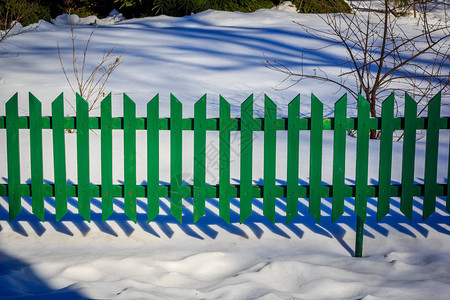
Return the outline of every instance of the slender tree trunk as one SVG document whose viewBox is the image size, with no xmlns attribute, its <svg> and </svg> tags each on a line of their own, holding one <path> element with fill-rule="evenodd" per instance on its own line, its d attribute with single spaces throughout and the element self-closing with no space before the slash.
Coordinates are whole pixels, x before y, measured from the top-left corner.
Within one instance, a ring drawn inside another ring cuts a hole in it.
<svg viewBox="0 0 450 300">
<path fill-rule="evenodd" d="M 372 118 L 376 118 L 377 117 L 376 106 L 376 99 L 374 94 L 373 94 L 368 98 L 370 109 L 370 115 Z M 376 130 L 370 130 L 370 139 L 378 139 L 378 131 Z"/>
<path fill-rule="evenodd" d="M 414 18 L 416 18 L 416 4 L 417 4 L 416 0 L 414 0 L 413 7 L 414 14 Z"/>
</svg>

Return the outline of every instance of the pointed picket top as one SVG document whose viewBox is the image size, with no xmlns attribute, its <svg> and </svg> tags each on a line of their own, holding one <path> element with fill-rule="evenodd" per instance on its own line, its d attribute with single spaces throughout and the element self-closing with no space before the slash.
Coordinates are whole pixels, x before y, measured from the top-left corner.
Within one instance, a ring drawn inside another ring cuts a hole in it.
<svg viewBox="0 0 450 300">
<path fill-rule="evenodd" d="M 147 207 L 147 222 L 149 222 L 159 215 L 159 93 L 154 98 L 147 103 L 147 169 L 147 194 L 148 200 Z"/>
<path fill-rule="evenodd" d="M 286 224 L 289 224 L 298 214 L 298 188 L 299 166 L 299 125 L 298 125 L 300 110 L 300 95 L 297 95 L 288 105 L 288 130 L 287 168 L 287 188 L 286 211 Z"/>
<path fill-rule="evenodd" d="M 298 95 L 295 97 L 289 102 L 288 107 L 295 107 L 296 109 L 297 105 L 300 111 L 300 94 L 296 94 Z"/>
<path fill-rule="evenodd" d="M 194 205 L 193 210 L 193 222 L 196 223 L 199 219 L 205 215 L 205 192 L 206 184 L 205 186 L 206 172 L 206 94 L 196 102 L 194 106 L 194 190 L 193 201 Z"/>
<path fill-rule="evenodd" d="M 20 179 L 20 161 L 19 138 L 19 127 L 18 104 L 18 93 L 17 93 L 7 101 L 5 106 L 6 110 L 6 124 L 7 144 L 8 188 L 9 216 L 10 223 L 21 211 Z"/>
<path fill-rule="evenodd" d="M 200 99 L 195 102 L 194 107 L 194 111 L 197 106 L 197 110 L 202 110 L 205 105 L 205 110 L 206 108 L 206 104 L 207 96 L 205 93 Z M 195 119 L 195 114 L 194 117 Z M 195 123 L 195 120 L 194 121 Z"/>
<path fill-rule="evenodd" d="M 252 176 L 252 162 L 253 140 L 253 136 L 252 125 L 254 121 L 253 116 L 253 93 L 241 104 L 241 149 L 240 172 L 240 223 L 243 223 L 252 213 L 252 201 L 253 197 Z"/>
<path fill-rule="evenodd" d="M 428 115 L 426 120 L 428 124 L 427 126 L 426 143 L 425 166 L 424 189 L 423 219 L 424 220 L 426 219 L 434 213 L 436 205 L 437 187 L 437 175 L 438 153 L 439 139 L 440 119 L 441 97 L 441 93 L 437 93 L 428 104 Z"/>
<path fill-rule="evenodd" d="M 332 213 L 332 222 L 334 223 L 344 213 L 345 203 L 345 165 L 346 143 L 346 137 L 347 101 L 347 94 L 345 94 L 334 104 L 334 123 L 333 156 L 333 184 Z"/>
<path fill-rule="evenodd" d="M 254 108 L 253 110 L 254 103 L 253 94 L 251 94 L 245 101 L 241 103 L 241 119 L 244 117 L 249 120 L 252 119 L 250 120 L 252 121 L 247 124 L 249 126 L 246 128 L 250 129 L 252 128 L 253 116 Z"/>
<path fill-rule="evenodd" d="M 181 101 L 172 93 L 170 93 L 170 98 L 171 104 L 174 103 L 174 105 L 182 105 Z"/>
</svg>

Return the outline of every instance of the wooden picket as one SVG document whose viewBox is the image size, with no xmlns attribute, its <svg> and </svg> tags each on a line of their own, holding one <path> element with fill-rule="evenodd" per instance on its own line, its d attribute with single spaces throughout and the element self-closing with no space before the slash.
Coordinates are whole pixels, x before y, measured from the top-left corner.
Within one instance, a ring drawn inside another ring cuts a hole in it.
<svg viewBox="0 0 450 300">
<path fill-rule="evenodd" d="M 334 118 L 324 118 L 322 101 L 311 95 L 311 118 L 300 118 L 300 96 L 289 102 L 287 118 L 277 118 L 277 106 L 269 97 L 265 97 L 264 118 L 253 118 L 253 95 L 241 103 L 241 118 L 231 118 L 229 101 L 220 96 L 219 118 L 207 119 L 206 94 L 194 106 L 194 119 L 182 118 L 182 103 L 172 94 L 170 98 L 170 118 L 159 118 L 159 94 L 147 103 L 147 118 L 136 118 L 136 106 L 132 99 L 124 94 L 123 117 L 112 117 L 110 94 L 101 103 L 100 117 L 89 117 L 87 102 L 78 94 L 76 100 L 76 117 L 64 117 L 64 101 L 62 93 L 52 104 L 52 117 L 42 116 L 42 103 L 30 92 L 29 99 L 30 116 L 19 116 L 17 93 L 6 104 L 6 116 L 0 116 L 0 129 L 6 129 L 8 184 L 0 184 L 0 196 L 8 196 L 10 222 L 21 213 L 21 197 L 32 196 L 32 213 L 44 222 L 44 197 L 55 197 L 55 217 L 58 222 L 67 214 L 67 197 L 77 197 L 79 214 L 87 221 L 91 220 L 91 197 L 102 197 L 102 220 L 106 221 L 113 213 L 113 198 L 124 198 L 126 216 L 137 222 L 136 197 L 147 197 L 148 223 L 160 214 L 159 197 L 170 197 L 170 213 L 178 222 L 182 222 L 182 198 L 193 198 L 193 221 L 197 223 L 205 214 L 205 198 L 219 198 L 219 215 L 225 222 L 230 223 L 230 198 L 240 198 L 240 223 L 245 222 L 252 213 L 253 198 L 263 198 L 263 215 L 272 222 L 276 223 L 275 198 L 286 198 L 286 223 L 292 222 L 298 215 L 299 198 L 309 198 L 309 214 L 320 223 L 321 217 L 321 201 L 323 197 L 332 197 L 332 222 L 336 221 L 343 215 L 345 197 L 354 197 L 357 226 L 356 256 L 362 256 L 363 225 L 366 219 L 368 197 L 377 197 L 377 221 L 389 214 L 391 197 L 401 197 L 400 210 L 407 218 L 412 219 L 413 196 L 424 197 L 423 219 L 427 219 L 436 210 L 436 196 L 447 196 L 450 184 L 437 184 L 439 129 L 450 129 L 450 118 L 440 118 L 441 95 L 437 94 L 429 103 L 427 118 L 417 118 L 417 104 L 409 95 L 405 95 L 405 112 L 403 118 L 394 118 L 394 95 L 389 96 L 382 104 L 381 118 L 369 118 L 369 104 L 361 95 L 358 100 L 358 118 L 347 118 L 347 95 L 335 102 Z M 219 131 L 219 184 L 215 186 L 206 185 L 206 131 Z M 89 139 L 91 129 L 101 129 L 101 185 L 90 184 Z M 183 185 L 182 170 L 183 144 L 182 135 L 184 130 L 194 130 L 194 185 Z M 68 184 L 66 174 L 65 129 L 76 129 L 77 151 L 77 184 Z M 147 130 L 147 185 L 137 185 L 136 175 L 136 130 Z M 159 184 L 159 134 L 161 130 L 170 130 L 170 185 Z M 368 185 L 369 143 L 369 130 L 381 130 L 378 184 Z M 113 130 L 123 130 L 124 164 L 124 185 L 113 185 Z M 323 130 L 334 130 L 332 186 L 322 184 Z M 276 185 L 276 172 L 277 134 L 279 130 L 287 130 L 287 185 Z M 393 130 L 403 130 L 404 136 L 401 184 L 391 184 Z M 264 168 L 262 185 L 253 185 L 253 134 L 257 131 L 264 131 Z M 20 183 L 21 160 L 20 156 L 19 129 L 30 129 L 30 152 L 31 184 Z M 356 181 L 354 185 L 345 184 L 345 166 L 347 130 L 356 130 Z M 426 148 L 424 184 L 414 183 L 416 130 L 426 129 Z M 47 129 L 52 129 L 53 148 L 54 184 L 44 183 L 42 134 Z M 230 183 L 230 133 L 240 131 L 240 181 L 238 185 Z M 304 157 L 299 150 L 299 132 L 310 131 L 310 158 Z M 310 161 L 309 185 L 299 184 L 299 165 L 306 159 Z M 450 213 L 450 202 L 447 198 L 446 209 Z M 448 173 L 450 177 L 450 159 Z"/>
<path fill-rule="evenodd" d="M 286 215 L 286 223 L 290 223 L 298 214 L 298 197 L 299 199 L 298 190 L 299 164 L 299 124 L 300 101 L 300 97 L 298 96 L 289 103 L 288 112 L 288 117 L 287 158 L 288 163 L 287 166 L 287 182 Z"/>
<path fill-rule="evenodd" d="M 170 210 L 172 215 L 181 223 L 182 219 L 182 151 L 183 147 L 182 140 L 182 104 L 175 96 L 171 95 L 171 99 L 170 138 L 170 151 L 171 155 L 170 166 L 170 174 L 171 178 L 170 185 L 170 195 L 171 205 Z"/>
<path fill-rule="evenodd" d="M 401 211 L 410 221 L 412 219 L 414 188 L 414 179 L 415 157 L 416 138 L 417 122 L 416 113 L 417 115 L 417 103 L 408 95 L 406 95 L 405 100 L 404 134 L 403 149 L 402 172 L 402 176 L 401 187 L 402 185 L 400 208 L 401 206 Z"/>
<path fill-rule="evenodd" d="M 52 123 L 53 145 L 54 174 L 55 198 L 55 207 L 56 221 L 60 221 L 64 217 L 67 212 L 67 196 L 66 173 L 65 136 L 64 101 L 62 93 L 52 104 Z"/>
<path fill-rule="evenodd" d="M 21 211 L 21 201 L 20 178 L 20 162 L 19 139 L 19 127 L 18 104 L 18 97 L 16 93 L 6 104 L 6 114 L 9 118 L 6 118 L 7 142 L 7 153 L 8 175 L 8 188 L 9 210 L 9 218 L 11 222 Z"/>
<path fill-rule="evenodd" d="M 230 145 L 231 120 L 230 117 L 230 104 L 222 97 L 220 97 L 220 115 L 219 119 L 220 123 L 219 136 L 219 214 L 222 219 L 228 223 L 230 223 Z"/>
<path fill-rule="evenodd" d="M 345 184 L 345 165 L 346 143 L 346 138 L 347 134 L 346 131 L 347 99 L 345 95 L 335 103 L 334 133 L 333 158 L 333 188 L 332 211 L 332 221 L 334 222 L 344 213 Z"/>
<path fill-rule="evenodd" d="M 32 177 L 31 188 L 33 197 L 32 202 L 32 212 L 42 221 L 44 221 L 44 207 L 43 184 L 43 158 L 42 135 L 42 110 L 41 103 L 37 98 L 30 94 L 29 98 L 30 120 L 30 145 L 34 145 L 30 149 L 31 179 Z"/>
<path fill-rule="evenodd" d="M 159 211 L 159 97 L 157 94 L 147 105 L 147 175 L 147 179 L 148 217 L 148 222 L 149 222 L 159 215 Z"/>
<path fill-rule="evenodd" d="M 240 170 L 240 222 L 242 223 L 252 214 L 252 200 L 253 196 L 252 177 L 252 171 L 253 133 L 253 96 L 249 96 L 241 105 L 241 142 L 240 163 L 241 161 Z"/>
<path fill-rule="evenodd" d="M 102 213 L 102 220 L 103 222 L 111 216 L 113 212 L 113 196 L 112 198 L 113 190 L 113 176 L 112 169 L 113 171 L 112 137 L 112 118 L 111 99 L 111 95 L 108 95 L 101 103 L 101 173 L 102 177 L 101 181 Z"/>
</svg>

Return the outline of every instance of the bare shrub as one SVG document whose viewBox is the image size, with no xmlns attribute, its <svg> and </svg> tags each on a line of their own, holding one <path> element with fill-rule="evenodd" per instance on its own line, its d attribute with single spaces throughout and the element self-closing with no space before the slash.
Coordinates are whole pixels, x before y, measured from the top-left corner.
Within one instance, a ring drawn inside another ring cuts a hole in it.
<svg viewBox="0 0 450 300">
<path fill-rule="evenodd" d="M 98 101 L 105 97 L 105 90 L 108 80 L 113 72 L 122 62 L 122 55 L 113 55 L 114 47 L 104 52 L 102 56 L 96 64 L 90 71 L 86 70 L 88 66 L 87 59 L 89 48 L 96 29 L 95 27 L 91 32 L 88 39 L 84 45 L 81 54 L 78 54 L 76 40 L 77 38 L 74 32 L 74 26 L 70 25 L 72 48 L 72 66 L 73 80 L 70 79 L 62 58 L 59 43 L 57 45 L 58 55 L 62 70 L 68 83 L 74 94 L 77 93 L 85 99 L 89 104 L 89 111 L 95 108 Z"/>
</svg>

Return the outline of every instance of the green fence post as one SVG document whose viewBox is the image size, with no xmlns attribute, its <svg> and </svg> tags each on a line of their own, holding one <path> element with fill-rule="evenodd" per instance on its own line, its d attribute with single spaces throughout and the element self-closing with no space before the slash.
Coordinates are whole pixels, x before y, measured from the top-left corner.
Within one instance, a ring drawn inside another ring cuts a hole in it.
<svg viewBox="0 0 450 300">
<path fill-rule="evenodd" d="M 38 217 L 42 221 L 44 221 L 44 208 L 43 185 L 43 160 L 42 137 L 42 106 L 40 101 L 33 95 L 29 92 L 30 127 L 30 146 L 31 144 L 30 151 L 31 173 L 32 207 L 33 214 Z"/>
<path fill-rule="evenodd" d="M 152 100 L 148 102 L 147 107 L 147 165 L 147 186 L 148 208 L 148 222 L 149 222 L 159 215 L 159 95 L 156 95 Z"/>
<path fill-rule="evenodd" d="M 59 222 L 64 217 L 67 212 L 67 196 L 66 171 L 65 138 L 64 115 L 64 98 L 62 93 L 52 102 L 52 129 L 53 149 L 55 194 L 55 205 L 56 221 Z"/>
<path fill-rule="evenodd" d="M 288 137 L 287 144 L 288 142 L 287 151 L 287 188 L 286 211 L 286 224 L 290 223 L 298 214 L 298 188 L 299 166 L 299 125 L 300 99 L 299 95 L 291 101 L 288 106 Z"/>
<path fill-rule="evenodd" d="M 250 95 L 241 105 L 241 147 L 240 170 L 240 223 L 242 223 L 252 214 L 252 201 L 253 197 L 252 192 L 252 161 L 253 139 L 253 121 L 254 123 L 253 114 L 253 95 Z"/>
<path fill-rule="evenodd" d="M 8 187 L 9 217 L 10 222 L 20 213 L 21 209 L 20 176 L 20 161 L 19 138 L 19 128 L 18 105 L 18 94 L 16 93 L 6 104 L 6 127 L 7 143 Z"/>
<path fill-rule="evenodd" d="M 358 105 L 357 130 L 357 142 L 356 165 L 356 182 L 355 211 L 357 215 L 356 241 L 355 250 L 355 257 L 362 257 L 363 235 L 363 230 L 365 220 L 366 222 L 367 204 L 368 168 L 369 140 L 369 103 L 359 94 Z"/>
<path fill-rule="evenodd" d="M 112 118 L 111 95 L 110 93 L 101 103 L 101 174 L 101 179 L 102 217 L 103 222 L 107 220 L 113 213 L 113 181 L 112 172 L 113 168 L 112 145 Z"/>
<path fill-rule="evenodd" d="M 276 126 L 277 108 L 275 103 L 266 95 L 265 98 L 265 107 L 264 130 L 264 167 L 263 208 L 263 215 L 273 223 L 275 223 L 275 194 L 276 160 Z"/>
<path fill-rule="evenodd" d="M 195 110 L 194 115 L 194 195 L 193 200 L 194 204 L 193 213 L 193 220 L 195 224 L 205 213 L 205 185 L 206 153 L 206 95 L 205 95 L 195 103 L 194 110 Z"/>
<path fill-rule="evenodd" d="M 181 193 L 182 181 L 182 110 L 182 104 L 175 96 L 171 94 L 171 100 L 170 135 L 171 145 L 170 156 L 171 165 L 170 168 L 171 172 L 170 193 L 169 192 L 171 205 L 170 210 L 172 215 L 181 223 L 182 221 L 182 197 Z"/>
<path fill-rule="evenodd" d="M 136 151 L 136 112 L 135 103 L 125 94 L 123 95 L 124 115 L 124 191 L 125 213 L 132 221 L 136 223 Z"/>
<path fill-rule="evenodd" d="M 220 99 L 219 140 L 219 214 L 223 220 L 230 224 L 230 197 L 229 193 L 230 187 L 230 104 L 220 95 Z"/>
<path fill-rule="evenodd" d="M 311 124 L 310 147 L 310 169 L 309 212 L 318 222 L 320 222 L 321 210 L 321 190 L 322 186 L 321 179 L 322 164 L 323 120 L 323 103 L 312 94 L 311 97 Z"/>
<path fill-rule="evenodd" d="M 335 222 L 343 214 L 345 205 L 344 201 L 345 197 L 345 165 L 346 143 L 346 129 L 347 99 L 347 95 L 343 95 L 335 104 L 334 123 L 333 168 L 332 208 L 332 222 Z"/>
<path fill-rule="evenodd" d="M 364 226 L 364 222 L 365 222 L 362 218 L 357 215 L 356 237 L 355 248 L 355 257 L 362 257 L 363 247 L 363 242 Z"/>
</svg>

